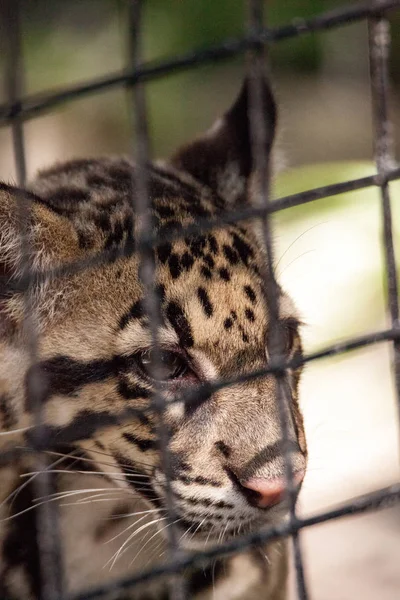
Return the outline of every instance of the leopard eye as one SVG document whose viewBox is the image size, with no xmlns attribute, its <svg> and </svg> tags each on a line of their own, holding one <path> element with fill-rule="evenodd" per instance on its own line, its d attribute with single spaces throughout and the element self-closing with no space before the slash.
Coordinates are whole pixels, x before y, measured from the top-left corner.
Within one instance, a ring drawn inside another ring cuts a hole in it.
<svg viewBox="0 0 400 600">
<path fill-rule="evenodd" d="M 148 377 L 163 382 L 181 378 L 190 372 L 190 370 L 185 359 L 178 353 L 172 351 L 160 350 L 158 354 L 158 365 L 156 361 L 156 354 L 154 350 L 148 350 L 139 354 L 138 361 L 139 365 L 144 374 Z M 156 369 L 157 371 L 156 378 L 155 375 Z"/>
</svg>

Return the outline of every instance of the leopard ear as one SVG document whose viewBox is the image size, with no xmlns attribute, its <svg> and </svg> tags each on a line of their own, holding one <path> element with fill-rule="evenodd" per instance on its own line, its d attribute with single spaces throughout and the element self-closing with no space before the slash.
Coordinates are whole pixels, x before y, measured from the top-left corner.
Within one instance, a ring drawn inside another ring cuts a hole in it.
<svg viewBox="0 0 400 600">
<path fill-rule="evenodd" d="M 39 197 L 31 193 L 0 182 L 0 337 L 7 337 L 19 329 L 22 321 L 23 311 L 23 300 L 20 291 L 20 277 L 23 270 L 23 254 L 21 240 L 21 219 L 25 219 L 24 226 L 27 236 L 27 246 L 31 268 L 40 271 L 54 267 L 67 260 L 73 260 L 77 255 L 79 250 L 76 233 L 68 219 L 63 217 L 46 207 Z M 41 284 L 32 290 L 35 304 L 40 308 L 40 312 L 44 314 L 48 300 L 44 293 L 47 284 Z"/>
<path fill-rule="evenodd" d="M 232 107 L 202 136 L 179 150 L 172 159 L 173 166 L 188 173 L 196 179 L 211 188 L 230 205 L 240 204 L 248 199 L 249 182 L 254 170 L 249 113 L 250 106 L 249 97 L 249 81 L 245 80 L 239 95 Z M 276 119 L 276 107 L 272 92 L 265 78 L 262 82 L 262 113 L 265 120 L 265 153 L 269 161 L 274 137 Z"/>
</svg>

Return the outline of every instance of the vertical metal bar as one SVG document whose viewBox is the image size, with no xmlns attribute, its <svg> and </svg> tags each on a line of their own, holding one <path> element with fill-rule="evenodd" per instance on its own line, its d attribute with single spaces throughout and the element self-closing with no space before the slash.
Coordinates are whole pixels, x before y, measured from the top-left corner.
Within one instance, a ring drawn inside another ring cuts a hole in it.
<svg viewBox="0 0 400 600">
<path fill-rule="evenodd" d="M 18 116 L 18 112 L 20 109 L 20 98 L 22 94 L 23 75 L 22 60 L 20 44 L 20 29 L 19 6 L 19 0 L 4 0 L 1 4 L 3 26 L 2 31 L 3 42 L 6 46 L 6 55 L 8 58 L 6 65 L 6 88 L 9 103 L 14 107 L 14 116 L 12 122 L 12 133 L 13 149 L 18 185 L 23 186 L 26 179 L 26 168 L 24 136 L 22 123 Z"/>
<path fill-rule="evenodd" d="M 136 138 L 136 168 L 134 177 L 135 193 L 135 210 L 138 223 L 137 238 L 140 245 L 141 238 L 154 228 L 151 202 L 148 192 L 148 174 L 146 167 L 150 154 L 147 111 L 144 86 L 140 83 L 134 86 L 133 94 L 134 108 L 134 118 Z M 171 484 L 172 475 L 169 445 L 169 432 L 165 420 L 166 401 L 156 384 L 152 401 L 154 409 L 158 417 L 158 433 L 159 449 L 161 453 L 161 462 L 166 480 L 165 492 L 166 496 L 167 520 L 167 542 L 170 560 L 174 561 L 181 555 L 178 534 L 176 527 L 176 512 Z M 157 372 L 161 364 L 161 358 L 158 333 L 161 323 L 161 300 L 156 291 L 156 271 L 154 259 L 155 254 L 152 249 L 141 250 L 141 262 L 140 275 L 145 292 L 144 301 L 146 312 L 148 316 L 155 359 L 154 369 L 155 381 L 157 381 Z M 130 33 L 129 37 L 130 47 L 129 68 L 141 68 L 141 38 L 142 30 L 141 25 L 144 0 L 131 0 L 129 17 L 130 27 Z M 184 582 L 182 576 L 173 576 L 170 581 L 169 590 L 171 600 L 185 600 L 186 596 Z"/>
<path fill-rule="evenodd" d="M 36 471 L 40 474 L 33 480 L 33 488 L 36 496 L 47 497 L 53 491 L 51 475 L 47 470 L 48 460 L 41 451 L 44 445 L 42 410 L 42 400 L 45 387 L 40 373 L 34 368 L 37 362 L 38 350 L 38 334 L 32 299 L 32 290 L 30 286 L 24 293 L 23 337 L 29 356 L 31 376 L 27 378 L 26 389 L 26 401 L 33 414 L 33 424 L 37 429 L 37 434 L 31 438 L 36 447 L 35 460 Z M 15 116 L 12 121 L 13 147 L 18 183 L 22 187 L 26 182 L 26 161 L 23 126 L 18 113 L 23 85 L 23 72 L 20 27 L 20 0 L 4 0 L 1 5 L 3 25 L 6 32 L 7 53 L 6 86 L 9 101 L 15 108 Z M 61 555 L 58 516 L 56 503 L 45 503 L 35 509 L 37 543 L 39 555 L 41 590 L 41 600 L 61 600 L 63 593 L 62 560 Z M 19 195 L 17 199 L 16 213 L 18 218 L 21 262 L 20 269 L 22 279 L 29 277 L 31 262 L 31 253 L 29 231 L 32 210 L 31 203 L 25 196 Z"/>
<path fill-rule="evenodd" d="M 392 124 L 389 117 L 388 106 L 389 79 L 388 72 L 388 59 L 390 47 L 390 26 L 388 20 L 382 16 L 374 16 L 369 19 L 369 48 L 370 72 L 373 116 L 375 129 L 374 146 L 375 159 L 378 175 L 382 177 L 382 182 L 380 186 L 384 242 L 384 252 L 388 298 L 388 306 L 392 327 L 400 331 L 399 308 L 399 288 L 396 269 L 396 261 L 393 236 L 392 214 L 389 184 L 385 179 L 385 175 L 394 167 Z M 400 341 L 394 341 L 394 377 L 398 408 L 399 420 L 400 418 Z"/>
<path fill-rule="evenodd" d="M 254 169 L 257 174 L 259 187 L 258 196 L 255 201 L 257 205 L 267 208 L 269 203 L 269 162 L 265 152 L 267 132 L 265 126 L 265 120 L 262 113 L 262 84 L 264 64 L 264 45 L 255 43 L 253 48 L 249 53 L 249 79 L 250 85 L 249 94 L 249 115 Z M 298 529 L 298 522 L 295 506 L 296 499 L 289 433 L 288 418 L 290 411 L 291 395 L 290 386 L 288 386 L 286 373 L 276 374 L 277 399 L 282 440 L 282 448 L 284 456 L 291 524 L 298 597 L 302 600 L 307 600 L 308 596 L 306 585 Z M 275 277 L 271 221 L 268 214 L 262 221 L 263 237 L 265 242 L 267 259 L 267 272 L 264 280 L 269 317 L 268 350 L 271 361 L 284 360 L 284 342 L 279 323 L 279 291 Z M 263 27 L 263 0 L 249 0 L 249 35 L 257 37 Z"/>
</svg>

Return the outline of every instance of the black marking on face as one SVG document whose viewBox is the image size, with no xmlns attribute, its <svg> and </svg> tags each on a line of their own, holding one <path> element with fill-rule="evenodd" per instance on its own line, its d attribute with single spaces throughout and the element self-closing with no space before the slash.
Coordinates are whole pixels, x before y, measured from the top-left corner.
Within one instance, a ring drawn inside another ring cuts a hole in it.
<svg viewBox="0 0 400 600">
<path fill-rule="evenodd" d="M 215 264 L 215 262 L 211 255 L 212 254 L 206 254 L 203 258 L 203 259 L 207 264 L 210 269 L 214 268 Z"/>
<path fill-rule="evenodd" d="M 254 290 L 250 285 L 246 285 L 245 287 L 244 285 L 244 291 L 247 296 L 252 303 L 255 304 L 256 300 L 256 294 Z"/>
<path fill-rule="evenodd" d="M 172 247 L 171 243 L 167 242 L 166 242 L 162 244 L 160 244 L 157 248 L 157 254 L 158 258 L 162 264 L 165 264 L 168 260 L 171 255 L 172 251 Z"/>
<path fill-rule="evenodd" d="M 148 398 L 151 394 L 151 392 L 137 383 L 133 384 L 129 382 L 126 378 L 122 376 L 119 380 L 118 385 L 118 390 L 119 394 L 127 400 L 130 400 L 140 398 Z"/>
<path fill-rule="evenodd" d="M 156 440 L 141 438 L 129 432 L 124 432 L 122 435 L 125 440 L 129 443 L 139 448 L 140 452 L 145 452 L 149 450 L 155 450 L 157 446 Z"/>
<path fill-rule="evenodd" d="M 211 317 L 213 314 L 213 306 L 211 302 L 207 292 L 205 288 L 201 287 L 199 287 L 197 291 L 198 298 L 207 317 Z"/>
<path fill-rule="evenodd" d="M 225 458 L 229 458 L 231 455 L 231 450 L 222 440 L 215 442 L 215 446 L 221 453 Z"/>
<path fill-rule="evenodd" d="M 171 324 L 174 328 L 178 336 L 181 343 L 184 347 L 193 347 L 194 342 L 190 325 L 181 307 L 177 302 L 171 301 L 167 306 L 166 313 L 167 317 Z"/>
<path fill-rule="evenodd" d="M 224 328 L 228 330 L 229 329 L 233 326 L 233 322 L 231 318 L 226 318 L 224 321 Z"/>
<path fill-rule="evenodd" d="M 209 246 L 212 253 L 215 255 L 218 253 L 218 249 L 219 250 L 217 241 L 214 235 L 210 234 L 209 233 L 208 238 Z"/>
<path fill-rule="evenodd" d="M 105 249 L 109 249 L 113 247 L 114 246 L 118 246 L 122 242 L 124 233 L 124 229 L 121 223 L 117 222 L 114 226 L 114 229 L 107 237 L 104 245 Z"/>
<path fill-rule="evenodd" d="M 161 238 L 164 236 L 178 232 L 182 230 L 182 225 L 179 221 L 172 219 L 161 225 L 158 231 L 158 237 Z"/>
<path fill-rule="evenodd" d="M 125 328 L 131 320 L 143 318 L 144 314 L 144 309 L 142 301 L 138 299 L 132 306 L 129 311 L 122 316 L 119 322 L 119 327 L 121 330 Z"/>
<path fill-rule="evenodd" d="M 254 322 L 255 320 L 255 316 L 253 310 L 249 309 L 251 308 L 247 308 L 246 307 L 245 312 L 246 319 L 250 321 L 250 322 Z"/>
<path fill-rule="evenodd" d="M 216 480 L 212 480 L 204 477 L 202 476 L 191 477 L 187 476 L 180 476 L 176 478 L 185 485 L 199 484 L 200 485 L 209 485 L 213 487 L 221 487 L 221 483 L 217 482 Z"/>
<path fill-rule="evenodd" d="M 162 508 L 162 505 L 152 486 L 150 477 L 137 467 L 138 466 L 127 457 L 119 453 L 113 453 L 114 458 L 117 462 L 127 481 L 133 489 L 148 500 L 157 508 Z M 136 476 L 140 474 L 140 478 Z"/>
<path fill-rule="evenodd" d="M 172 279 L 177 279 L 181 274 L 180 264 L 180 260 L 179 255 L 175 253 L 171 253 L 171 254 L 168 260 L 168 264 L 170 272 Z"/>
<path fill-rule="evenodd" d="M 181 259 L 181 264 L 182 268 L 188 271 L 191 269 L 194 263 L 194 259 L 190 253 L 186 251 L 182 256 Z"/>
<path fill-rule="evenodd" d="M 52 446 L 56 445 L 73 443 L 80 440 L 92 438 L 101 428 L 105 428 L 119 424 L 119 419 L 113 412 L 103 411 L 99 412 L 94 410 L 81 410 L 75 416 L 67 425 L 59 426 L 44 426 L 46 437 L 46 443 Z M 31 434 L 27 431 L 26 436 L 29 442 Z"/>
<path fill-rule="evenodd" d="M 219 270 L 219 274 L 221 278 L 222 279 L 226 281 L 230 281 L 231 277 L 229 271 L 225 268 L 220 268 Z"/>
<path fill-rule="evenodd" d="M 233 248 L 225 244 L 223 246 L 223 251 L 226 258 L 231 265 L 236 265 L 239 261 L 239 256 L 236 251 L 232 249 Z"/>
<path fill-rule="evenodd" d="M 231 509 L 236 508 L 233 504 L 222 500 L 214 501 L 207 498 L 203 498 L 187 497 L 174 491 L 174 495 L 180 500 L 192 506 L 198 506 L 211 507 Z"/>
<path fill-rule="evenodd" d="M 161 218 L 164 218 L 175 217 L 175 210 L 169 206 L 165 205 L 158 204 L 155 209 L 158 214 Z"/>
<path fill-rule="evenodd" d="M 206 240 L 205 236 L 197 236 L 192 238 L 191 238 L 189 242 L 190 249 L 194 257 L 199 258 L 203 256 L 205 247 L 206 245 Z"/>
<path fill-rule="evenodd" d="M 254 257 L 254 252 L 250 245 L 238 235 L 236 233 L 232 233 L 233 241 L 233 248 L 235 249 L 243 263 L 247 266 L 250 260 L 250 259 Z"/>
<path fill-rule="evenodd" d="M 210 280 L 212 277 L 212 273 L 208 267 L 204 266 L 202 266 L 200 270 L 201 274 L 205 279 Z"/>
<path fill-rule="evenodd" d="M 87 362 L 79 361 L 67 356 L 56 356 L 30 368 L 27 374 L 27 385 L 29 379 L 36 376 L 38 371 L 43 374 L 46 388 L 43 392 L 44 399 L 47 399 L 54 395 L 71 395 L 76 393 L 80 389 L 88 384 L 101 382 L 113 376 L 115 372 L 114 364 L 112 360 L 96 360 Z"/>
</svg>

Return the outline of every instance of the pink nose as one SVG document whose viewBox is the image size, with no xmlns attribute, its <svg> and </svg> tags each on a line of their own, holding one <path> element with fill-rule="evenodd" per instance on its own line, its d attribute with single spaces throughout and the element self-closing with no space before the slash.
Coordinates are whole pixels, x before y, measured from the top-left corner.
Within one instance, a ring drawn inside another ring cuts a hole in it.
<svg viewBox="0 0 400 600">
<path fill-rule="evenodd" d="M 256 493 L 256 497 L 254 498 L 256 505 L 260 508 L 269 508 L 281 502 L 286 492 L 286 482 L 285 478 L 268 479 L 260 478 L 252 478 L 240 485 Z M 299 487 L 304 478 L 304 471 L 299 471 L 294 474 L 294 484 Z"/>
</svg>

